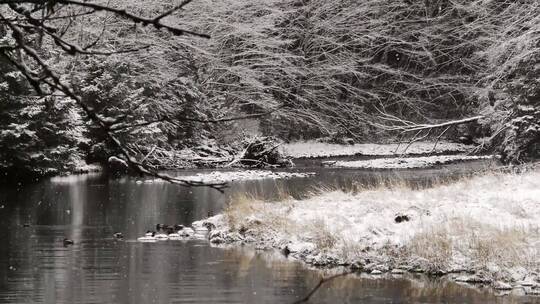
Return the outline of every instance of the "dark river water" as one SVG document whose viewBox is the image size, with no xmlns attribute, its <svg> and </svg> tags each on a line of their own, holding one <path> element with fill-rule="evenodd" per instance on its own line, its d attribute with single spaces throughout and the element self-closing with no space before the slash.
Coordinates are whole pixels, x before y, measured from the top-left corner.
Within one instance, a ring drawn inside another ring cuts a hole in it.
<svg viewBox="0 0 540 304">
<path fill-rule="evenodd" d="M 157 223 L 186 224 L 220 212 L 230 195 L 235 192 L 252 192 L 260 196 L 271 197 L 282 190 L 297 196 L 323 184 L 346 185 L 352 182 L 371 184 L 387 179 L 400 179 L 420 186 L 427 185 L 436 180 L 467 173 L 473 169 L 469 164 L 438 170 L 402 171 L 403 173 L 348 170 L 301 169 L 320 172 L 318 177 L 280 181 L 266 180 L 232 184 L 225 194 L 206 188 L 186 188 L 164 183 L 142 183 L 133 178 L 111 179 L 95 174 L 50 179 L 37 184 L 0 187 L 0 303 L 246 303 L 290 303 L 303 297 L 320 279 L 321 271 L 308 268 L 299 262 L 288 259 L 276 252 L 262 252 L 247 248 L 220 248 L 210 246 L 205 240 L 171 241 L 156 243 L 139 243 L 134 240 Z M 440 279 L 431 279 L 410 275 L 405 278 L 375 278 L 362 275 L 337 279 L 323 286 L 312 299 L 311 303 L 540 303 L 540 299 L 514 296 L 497 296 L 489 290 L 466 287 Z M 125 241 L 118 241 L 113 238 L 113 232 L 123 232 Z M 75 245 L 65 247 L 62 241 L 64 237 L 75 240 Z"/>
</svg>

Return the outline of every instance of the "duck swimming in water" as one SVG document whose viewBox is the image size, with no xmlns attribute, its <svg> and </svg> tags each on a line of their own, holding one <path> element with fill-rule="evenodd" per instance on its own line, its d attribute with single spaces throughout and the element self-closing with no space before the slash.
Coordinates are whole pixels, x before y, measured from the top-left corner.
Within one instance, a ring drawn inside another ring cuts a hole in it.
<svg viewBox="0 0 540 304">
<path fill-rule="evenodd" d="M 155 232 L 151 231 L 147 231 L 145 235 L 146 236 L 140 237 L 136 240 L 138 241 L 143 242 L 156 242 L 157 240 L 155 236 Z"/>
<path fill-rule="evenodd" d="M 73 245 L 74 243 L 74 241 L 66 238 L 64 238 L 63 241 L 64 246 Z"/>
<path fill-rule="evenodd" d="M 172 233 L 168 235 L 169 240 L 180 240 L 182 239 L 181 235 L 175 232 L 176 233 Z"/>
<path fill-rule="evenodd" d="M 179 232 L 180 235 L 184 237 L 190 237 L 194 235 L 195 233 L 195 232 L 192 228 L 186 227 L 184 228 L 180 231 Z"/>
<path fill-rule="evenodd" d="M 174 232 L 169 234 L 168 235 L 169 239 L 172 240 L 181 240 L 182 238 L 182 236 L 180 232 L 181 231 L 185 228 L 183 227 L 185 226 L 176 224 L 175 226 L 174 224 Z"/>
<path fill-rule="evenodd" d="M 175 231 L 171 231 L 172 228 L 173 227 L 162 224 L 157 224 L 156 227 L 157 232 L 154 237 L 158 240 L 167 240 L 169 239 L 168 234 L 173 232 Z"/>
<path fill-rule="evenodd" d="M 156 227 L 157 232 L 154 237 L 158 240 L 179 240 L 184 238 L 189 237 L 194 235 L 194 231 L 192 228 L 186 227 L 182 225 L 177 224 L 173 225 L 157 224 Z"/>
<path fill-rule="evenodd" d="M 159 233 L 161 231 L 166 234 L 170 234 L 175 232 L 176 226 L 176 225 L 174 226 L 162 224 L 157 224 L 156 227 L 156 231 Z"/>
<path fill-rule="evenodd" d="M 169 236 L 167 234 L 163 233 L 159 233 L 154 235 L 157 240 L 164 241 L 169 239 Z"/>
</svg>

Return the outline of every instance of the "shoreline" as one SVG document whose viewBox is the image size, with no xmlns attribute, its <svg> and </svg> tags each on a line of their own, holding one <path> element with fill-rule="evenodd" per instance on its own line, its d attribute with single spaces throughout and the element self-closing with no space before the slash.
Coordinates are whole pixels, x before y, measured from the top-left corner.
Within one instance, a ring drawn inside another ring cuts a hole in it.
<svg viewBox="0 0 540 304">
<path fill-rule="evenodd" d="M 462 163 L 474 161 L 494 159 L 495 157 L 490 155 L 484 156 L 454 155 L 429 155 L 431 156 L 407 157 L 403 158 L 399 157 L 390 158 L 386 157 L 362 160 L 326 161 L 321 162 L 322 166 L 333 168 L 354 169 L 377 169 L 384 170 L 407 169 L 419 169 L 432 168 L 443 165 L 447 165 L 457 163 Z"/>
<path fill-rule="evenodd" d="M 283 154 L 294 159 L 312 159 L 355 156 L 387 157 L 392 156 L 421 156 L 430 154 L 434 155 L 449 154 L 470 153 L 476 146 L 444 141 L 440 141 L 435 146 L 435 142 L 424 141 L 414 143 L 409 146 L 406 143 L 400 144 L 393 143 L 389 144 L 376 144 L 368 143 L 348 145 L 323 143 L 311 140 L 313 141 L 294 142 L 282 145 L 281 150 Z"/>
<path fill-rule="evenodd" d="M 390 189 L 367 189 L 358 193 L 330 192 L 304 200 L 287 200 L 279 202 L 266 202 L 237 198 L 224 213 L 192 224 L 200 229 L 209 228 L 208 240 L 212 243 L 237 245 L 248 244 L 258 249 L 276 249 L 307 264 L 320 267 L 344 267 L 374 275 L 411 273 L 420 272 L 432 275 L 444 276 L 453 281 L 472 284 L 488 285 L 497 290 L 510 290 L 522 289 L 526 295 L 540 295 L 540 241 L 538 221 L 540 217 L 540 169 L 519 175 L 494 173 L 447 185 L 415 191 L 398 186 Z M 392 198 L 383 202 L 382 197 Z"/>
<path fill-rule="evenodd" d="M 434 142 L 420 142 L 412 144 L 404 154 L 407 144 L 358 144 L 350 145 L 321 143 L 312 141 L 285 144 L 280 148 L 282 155 L 292 160 L 292 162 L 306 160 L 321 160 L 321 165 L 325 166 L 330 163 L 344 164 L 340 167 L 354 168 L 344 163 L 350 160 L 334 160 L 334 158 L 352 158 L 361 156 L 368 157 L 370 161 L 375 162 L 373 166 L 362 165 L 355 168 L 376 169 L 385 169 L 376 165 L 376 159 L 388 160 L 385 162 L 393 162 L 392 159 L 408 159 L 412 157 L 434 158 L 433 166 L 438 166 L 437 159 L 441 157 L 452 158 L 454 162 L 465 161 L 469 159 L 477 159 L 476 156 L 463 155 L 470 152 L 475 147 L 458 143 L 446 142 L 439 142 L 434 150 Z M 234 159 L 234 155 L 229 158 L 217 157 L 204 157 L 200 155 L 195 156 L 190 154 L 188 158 L 181 160 L 183 167 L 173 166 L 160 168 L 161 171 L 180 170 L 187 170 L 200 168 L 209 169 L 229 169 L 233 170 L 246 169 L 257 169 L 247 166 L 228 166 Z M 52 176 L 60 176 L 81 174 L 106 171 L 102 164 L 97 163 L 87 164 L 81 160 L 77 160 L 75 169 L 67 172 L 62 172 Z M 420 165 L 413 166 L 407 168 L 420 168 Z M 285 169 L 296 167 L 285 167 Z M 276 169 L 274 168 L 262 168 L 266 169 Z M 351 163 L 356 162 L 351 159 Z"/>
</svg>

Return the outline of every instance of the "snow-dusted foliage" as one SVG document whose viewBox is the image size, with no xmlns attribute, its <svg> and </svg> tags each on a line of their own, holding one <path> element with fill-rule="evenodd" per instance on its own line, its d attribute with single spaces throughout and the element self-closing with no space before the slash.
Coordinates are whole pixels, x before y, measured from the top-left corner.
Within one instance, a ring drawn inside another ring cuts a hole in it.
<svg viewBox="0 0 540 304">
<path fill-rule="evenodd" d="M 381 111 L 414 121 L 433 121 L 450 119 L 483 110 L 501 96 L 505 83 L 501 77 L 511 69 L 520 75 L 522 71 L 513 69 L 512 65 L 519 57 L 524 59 L 537 37 L 537 18 L 540 7 L 536 1 L 514 2 L 486 1 L 364 1 L 360 4 L 355 1 L 251 1 L 231 0 L 219 2 L 201 0 L 196 2 L 185 16 L 187 24 L 199 27 L 214 37 L 204 45 L 213 53 L 210 60 L 205 62 L 205 69 L 210 72 L 206 87 L 217 97 L 238 102 L 245 109 L 264 109 L 283 105 L 291 107 L 262 120 L 263 131 L 291 139 L 325 134 L 334 137 L 346 136 L 361 140 L 376 138 L 371 124 L 378 121 Z M 483 136 L 488 131 L 478 126 L 468 131 Z"/>
<path fill-rule="evenodd" d="M 466 132 L 474 137 L 489 137 L 488 143 L 504 143 L 504 160 L 516 161 L 538 157 L 538 81 L 540 5 L 537 1 L 460 0 L 406 1 L 380 0 L 355 1 L 203 0 L 192 1 L 181 10 L 172 10 L 160 19 L 146 19 L 176 7 L 171 1 L 132 0 L 128 2 L 116 0 L 82 5 L 108 5 L 113 10 L 79 11 L 81 3 L 67 5 L 70 16 L 59 17 L 58 2 L 17 1 L 17 6 L 2 4 L 9 18 L 0 22 L 0 39 L 4 54 L 13 62 L 4 74 L 0 90 L 9 92 L 11 84 L 5 81 L 17 66 L 53 74 L 82 98 L 81 105 L 95 111 L 99 127 L 87 130 L 72 121 L 57 130 L 65 132 L 77 127 L 77 134 L 91 140 L 79 140 L 91 159 L 101 160 L 121 150 L 106 133 L 113 132 L 136 159 L 141 160 L 155 148 L 170 151 L 196 145 L 207 139 L 227 144 L 226 132 L 240 134 L 243 127 L 232 118 L 249 114 L 262 133 L 287 140 L 306 139 L 324 136 L 330 141 L 363 142 L 383 141 L 396 135 L 385 125 L 397 123 L 435 123 L 477 114 L 486 116 L 466 130 L 448 131 L 447 137 Z M 13 23 L 22 26 L 25 45 L 34 48 L 47 68 L 39 68 L 37 61 L 19 56 L 14 50 L 22 46 L 7 25 Z M 172 24 L 211 35 L 210 39 L 199 38 L 206 35 L 181 36 L 171 28 Z M 12 126 L 13 131 L 27 129 L 23 120 Z M 62 101 L 51 108 L 66 113 Z M 44 74 L 29 82 L 34 88 Z M 46 115 L 50 112 L 36 110 Z"/>
<path fill-rule="evenodd" d="M 70 171 L 73 163 L 84 166 L 84 153 L 90 155 L 89 161 L 102 161 L 117 153 L 121 147 L 110 142 L 120 142 L 137 157 L 147 155 L 152 148 L 160 146 L 171 151 L 204 137 L 211 131 L 212 127 L 198 128 L 194 121 L 204 119 L 204 96 L 197 90 L 195 82 L 196 68 L 190 67 L 190 53 L 185 46 L 178 45 L 170 32 L 161 32 L 157 29 L 137 28 L 118 15 L 92 11 L 83 13 L 77 12 L 77 6 L 66 8 L 66 14 L 58 13 L 56 3 L 47 4 L 42 10 L 46 17 L 40 16 L 36 12 L 43 3 L 12 5 L 2 4 L 2 13 L 11 17 L 27 13 L 24 17 L 12 22 L 29 22 L 34 26 L 46 28 L 46 36 L 42 31 L 28 30 L 20 42 L 16 33 L 18 25 L 0 23 L 0 39 L 4 48 L 2 60 L 1 99 L 9 100 L 1 103 L 4 127 L 1 144 L 7 148 L 1 150 L 5 155 L 5 167 L 15 170 L 29 171 L 38 175 Z M 167 3 L 138 6 L 137 1 L 132 1 L 129 8 L 131 12 L 143 16 L 172 8 Z M 61 39 L 53 33 L 55 27 L 62 28 Z M 26 50 L 21 53 L 9 49 L 23 46 Z M 33 18 L 46 18 L 43 26 Z M 111 8 L 126 4 L 112 1 Z M 66 46 L 71 44 L 75 52 L 66 51 Z M 28 95 L 43 95 L 47 97 L 29 98 Z M 27 141 L 29 145 L 21 146 L 16 143 Z M 9 72 L 17 68 L 24 73 Z M 30 7 L 35 10 L 30 13 L 25 10 Z M 45 84 L 40 88 L 40 80 Z M 95 52 L 88 49 L 100 50 Z"/>
<path fill-rule="evenodd" d="M 22 74 L 12 69 L 0 58 L 0 114 L 0 180 L 11 180 L 18 178 L 36 177 L 61 173 L 74 169 L 77 152 L 77 144 L 83 140 L 81 135 L 72 129 L 75 123 L 79 122 L 73 108 L 73 104 L 68 100 L 60 98 L 50 97 L 38 98 L 33 95 Z"/>
<path fill-rule="evenodd" d="M 132 57 L 120 56 L 111 56 L 102 61 L 92 57 L 86 59 L 79 67 L 80 71 L 73 79 L 73 85 L 81 95 L 84 101 L 98 111 L 103 118 L 116 125 L 117 133 L 126 144 L 136 149 L 138 153 L 145 154 L 154 146 L 172 150 L 195 144 L 209 134 L 210 129 L 204 128 L 190 120 L 206 119 L 204 97 L 197 89 L 193 80 L 174 71 L 180 67 L 173 68 L 163 67 L 156 69 L 147 63 L 138 61 L 136 56 Z M 90 154 L 93 159 L 102 160 L 116 152 L 107 144 L 106 137 L 98 128 L 91 128 L 90 138 L 96 143 L 90 147 Z M 157 57 L 153 63 L 167 65 L 167 60 Z"/>
</svg>

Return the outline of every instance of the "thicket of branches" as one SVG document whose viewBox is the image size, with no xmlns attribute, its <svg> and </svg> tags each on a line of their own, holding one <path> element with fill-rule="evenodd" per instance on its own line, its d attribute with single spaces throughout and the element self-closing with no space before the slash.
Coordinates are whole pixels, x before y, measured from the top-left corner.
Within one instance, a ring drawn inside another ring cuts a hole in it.
<svg viewBox="0 0 540 304">
<path fill-rule="evenodd" d="M 444 122 L 479 121 L 467 131 L 477 137 L 488 136 L 484 147 L 501 146 L 508 161 L 538 157 L 539 127 L 540 3 L 534 0 L 458 0 L 394 1 L 388 0 L 288 1 L 204 0 L 178 2 L 133 0 L 127 5 L 124 1 L 26 0 L 0 0 L 0 84 L 1 100 L 0 141 L 4 147 L 0 165 L 4 168 L 27 168 L 29 172 L 56 172 L 69 169 L 75 158 L 86 157 L 102 161 L 111 155 L 119 155 L 145 173 L 149 164 L 138 164 L 154 151 L 173 151 L 195 145 L 208 138 L 220 139 L 219 130 L 233 129 L 237 117 L 258 119 L 262 132 L 289 140 L 300 138 L 328 136 L 334 139 L 349 137 L 359 141 L 394 139 L 400 133 L 417 137 L 449 135 L 457 124 Z"/>
<path fill-rule="evenodd" d="M 351 0 L 327 1 L 253 1 L 231 0 L 218 3 L 200 0 L 185 17 L 194 17 L 186 24 L 203 29 L 214 37 L 204 45 L 213 52 L 205 63 L 205 87 L 208 92 L 231 103 L 244 105 L 243 110 L 287 107 L 262 121 L 264 129 L 287 139 L 302 136 L 348 136 L 360 140 L 374 139 L 374 133 L 387 137 L 414 124 L 431 124 L 484 114 L 485 118 L 468 132 L 476 136 L 491 136 L 500 133 L 515 111 L 510 109 L 526 90 L 508 82 L 524 83 L 532 79 L 530 69 L 538 60 L 538 23 L 540 5 L 537 1 L 465 0 L 392 1 L 388 0 L 372 0 L 359 3 Z M 432 137 L 441 133 L 433 132 Z"/>
<path fill-rule="evenodd" d="M 1 63 L 13 69 L 17 77 L 25 77 L 26 83 L 34 90 L 27 92 L 15 92 L 13 83 L 3 81 L 7 98 L 13 100 L 24 98 L 30 100 L 34 105 L 49 99 L 55 106 L 67 100 L 78 112 L 78 117 L 89 125 L 81 131 L 81 143 L 90 138 L 90 145 L 102 144 L 111 151 L 106 156 L 119 156 L 132 171 L 157 177 L 179 184 L 191 186 L 209 186 L 220 190 L 224 185 L 220 183 L 212 184 L 188 181 L 158 172 L 151 164 L 144 163 L 144 157 L 136 153 L 131 146 L 141 139 L 145 145 L 163 138 L 160 134 L 174 136 L 179 133 L 189 132 L 189 123 L 179 123 L 198 120 L 198 109 L 189 103 L 200 102 L 188 80 L 181 77 L 186 71 L 178 72 L 170 56 L 183 54 L 182 50 L 174 53 L 168 52 L 166 46 L 176 47 L 172 44 L 155 42 L 174 40 L 171 38 L 186 35 L 205 37 L 209 36 L 177 27 L 163 21 L 192 1 L 184 1 L 177 4 L 154 5 L 126 10 L 125 3 L 107 1 L 83 2 L 72 0 L 36 0 L 32 1 L 4 0 L 0 2 L 0 49 Z M 55 125 L 53 132 L 34 139 L 45 143 L 52 135 L 59 143 L 51 149 L 57 151 L 66 140 L 61 131 L 67 131 L 72 127 L 78 127 L 76 118 L 65 126 Z M 153 133 L 130 133 L 133 129 L 166 122 L 179 132 L 170 132 L 161 128 Z M 8 121 L 1 121 L 2 137 L 15 137 L 17 141 L 23 139 L 15 134 L 18 126 Z M 16 170 L 19 159 L 26 159 L 31 151 L 19 150 L 9 156 Z M 15 118 L 23 123 L 29 119 L 22 111 L 14 111 Z M 156 46 L 163 47 L 148 53 L 146 58 L 142 52 Z M 105 61 L 98 56 L 108 56 Z M 48 115 L 57 114 L 43 110 Z M 175 140 L 166 137 L 168 143 Z M 137 52 L 137 56 L 129 57 Z M 181 63 L 187 62 L 182 58 Z"/>
</svg>

